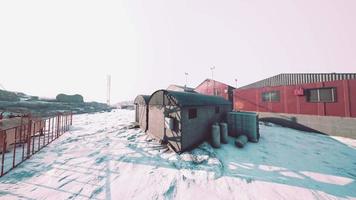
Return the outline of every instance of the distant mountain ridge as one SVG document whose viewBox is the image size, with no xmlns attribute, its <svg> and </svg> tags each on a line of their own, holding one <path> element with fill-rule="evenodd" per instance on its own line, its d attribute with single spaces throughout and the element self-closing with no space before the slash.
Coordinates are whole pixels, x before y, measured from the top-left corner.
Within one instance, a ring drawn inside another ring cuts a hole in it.
<svg viewBox="0 0 356 200">
<path fill-rule="evenodd" d="M 114 108 L 106 104 L 95 102 L 84 102 L 82 95 L 73 95 L 59 94 L 60 98 L 54 99 L 45 99 L 34 96 L 29 95 L 19 92 L 15 92 L 3 90 L 0 90 L 0 112 L 25 113 L 30 113 L 37 116 L 48 116 L 53 115 L 58 112 L 66 112 L 70 111 L 74 113 L 89 113 L 106 111 L 110 111 Z"/>
</svg>

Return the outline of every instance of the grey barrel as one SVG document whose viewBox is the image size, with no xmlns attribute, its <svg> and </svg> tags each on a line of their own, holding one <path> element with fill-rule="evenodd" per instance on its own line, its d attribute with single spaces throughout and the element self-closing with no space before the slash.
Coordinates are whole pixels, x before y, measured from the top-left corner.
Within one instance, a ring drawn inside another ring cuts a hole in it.
<svg viewBox="0 0 356 200">
<path fill-rule="evenodd" d="M 221 143 L 226 144 L 228 143 L 228 127 L 227 123 L 220 123 L 220 135 Z"/>
<path fill-rule="evenodd" d="M 238 148 L 243 148 L 248 141 L 248 140 L 247 136 L 243 135 L 241 135 L 236 139 L 235 144 Z"/>
<path fill-rule="evenodd" d="M 211 132 L 212 146 L 215 148 L 220 148 L 220 129 L 219 125 L 215 124 L 213 125 L 212 126 Z"/>
</svg>

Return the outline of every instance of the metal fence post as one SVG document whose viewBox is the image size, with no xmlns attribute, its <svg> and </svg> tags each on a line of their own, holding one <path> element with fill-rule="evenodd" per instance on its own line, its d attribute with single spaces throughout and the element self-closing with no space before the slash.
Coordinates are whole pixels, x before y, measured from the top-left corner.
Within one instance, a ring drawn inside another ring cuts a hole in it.
<svg viewBox="0 0 356 200">
<path fill-rule="evenodd" d="M 43 128 L 41 125 L 42 129 L 43 141 L 43 148 L 45 145 L 45 143 L 46 139 L 45 141 L 46 137 L 46 119 L 40 121 L 44 123 Z"/>
<path fill-rule="evenodd" d="M 27 141 L 27 153 L 26 151 L 27 155 L 27 159 L 28 158 L 30 157 L 31 147 L 31 134 L 32 130 L 31 132 L 32 126 L 32 122 L 31 118 L 29 118 L 27 130 L 27 137 L 26 135 Z"/>
<path fill-rule="evenodd" d="M 53 140 L 54 136 L 55 132 L 54 134 L 55 130 L 55 117 L 52 117 L 51 121 L 52 119 L 52 126 L 51 139 L 51 143 Z"/>
<path fill-rule="evenodd" d="M 60 116 L 58 113 L 57 118 L 57 127 L 55 140 L 56 139 L 59 137 L 60 125 Z"/>
<path fill-rule="evenodd" d="M 68 129 L 68 114 L 67 112 L 65 119 L 65 131 L 69 130 Z"/>
<path fill-rule="evenodd" d="M 39 123 L 40 121 L 39 125 L 39 129 L 38 140 L 38 150 L 37 151 L 41 150 L 40 149 L 41 139 L 41 127 L 42 125 L 40 120 Z M 35 131 L 36 133 L 36 130 Z"/>
<path fill-rule="evenodd" d="M 64 120 L 64 116 L 62 114 L 61 116 L 61 130 L 60 135 L 62 135 L 64 130 L 64 122 L 63 124 Z"/>
<path fill-rule="evenodd" d="M 21 120 L 20 131 L 20 142 L 22 145 L 22 160 L 24 160 L 24 142 L 22 137 L 23 125 L 23 116 L 21 116 Z"/>
<path fill-rule="evenodd" d="M 47 144 L 48 146 L 49 142 L 50 135 L 51 127 L 51 118 L 49 118 L 48 121 L 48 134 L 47 141 L 48 139 Z"/>
<path fill-rule="evenodd" d="M 15 130 L 15 141 L 14 145 L 13 158 L 13 169 L 15 167 L 16 153 L 17 139 L 17 133 L 18 127 L 16 127 Z"/>
<path fill-rule="evenodd" d="M 32 154 L 34 154 L 35 150 L 34 151 L 35 143 L 35 136 L 36 122 L 33 122 L 33 130 L 31 130 L 31 133 L 32 137 L 31 135 L 32 143 L 33 143 L 32 146 Z"/>
<path fill-rule="evenodd" d="M 1 137 L 0 138 L 2 138 L 3 139 L 2 144 L 3 144 L 2 149 L 2 153 L 1 168 L 1 176 L 3 176 L 4 172 L 4 164 L 6 149 L 6 144 L 7 146 L 6 139 L 6 133 L 5 131 L 1 131 L 0 134 Z"/>
</svg>

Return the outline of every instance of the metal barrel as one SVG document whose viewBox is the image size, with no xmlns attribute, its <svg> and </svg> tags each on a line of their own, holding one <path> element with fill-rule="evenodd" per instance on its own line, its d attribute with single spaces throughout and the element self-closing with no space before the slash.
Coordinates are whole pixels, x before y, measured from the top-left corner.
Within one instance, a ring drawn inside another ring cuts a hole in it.
<svg viewBox="0 0 356 200">
<path fill-rule="evenodd" d="M 228 143 L 228 128 L 227 123 L 220 123 L 220 135 L 221 143 L 226 144 Z"/>
<path fill-rule="evenodd" d="M 247 136 L 243 135 L 241 135 L 236 139 L 235 144 L 238 148 L 243 148 L 248 141 L 248 140 Z"/>
<path fill-rule="evenodd" d="M 212 124 L 212 130 L 211 128 L 212 132 L 211 134 L 212 142 L 212 146 L 215 148 L 220 148 L 221 144 L 220 143 L 220 129 L 219 125 L 214 124 L 213 126 Z"/>
</svg>

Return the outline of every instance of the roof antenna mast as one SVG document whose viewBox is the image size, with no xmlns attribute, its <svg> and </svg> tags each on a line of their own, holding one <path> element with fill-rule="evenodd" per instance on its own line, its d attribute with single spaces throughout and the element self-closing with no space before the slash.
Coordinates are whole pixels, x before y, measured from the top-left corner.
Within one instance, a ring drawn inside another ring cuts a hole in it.
<svg viewBox="0 0 356 200">
<path fill-rule="evenodd" d="M 185 72 L 185 90 L 187 90 L 187 85 L 188 77 L 189 73 Z"/>
<path fill-rule="evenodd" d="M 213 95 L 216 95 L 215 87 L 214 74 L 215 66 L 211 67 L 210 69 L 212 73 L 213 89 Z"/>
</svg>

